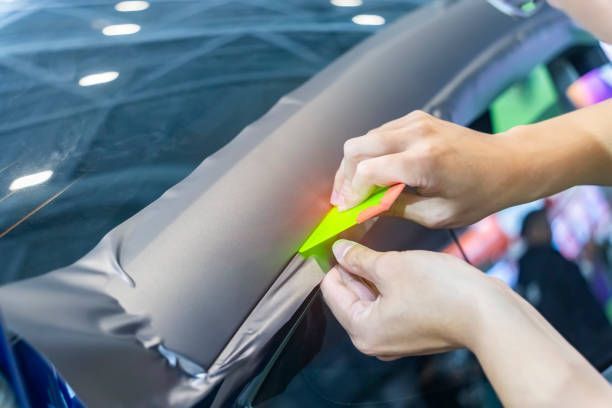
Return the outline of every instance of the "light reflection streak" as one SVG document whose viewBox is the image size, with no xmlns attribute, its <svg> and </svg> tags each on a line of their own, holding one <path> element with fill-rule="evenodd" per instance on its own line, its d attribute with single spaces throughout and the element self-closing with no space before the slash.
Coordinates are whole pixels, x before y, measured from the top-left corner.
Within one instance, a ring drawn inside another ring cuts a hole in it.
<svg viewBox="0 0 612 408">
<path fill-rule="evenodd" d="M 0 233 L 0 239 L 4 237 L 24 222 L 26 221 L 34 215 L 39 211 L 51 203 L 66 191 L 73 185 L 80 180 L 81 176 L 71 182 L 66 186 L 51 196 L 43 202 L 34 208 L 21 218 L 13 224 Z"/>
</svg>

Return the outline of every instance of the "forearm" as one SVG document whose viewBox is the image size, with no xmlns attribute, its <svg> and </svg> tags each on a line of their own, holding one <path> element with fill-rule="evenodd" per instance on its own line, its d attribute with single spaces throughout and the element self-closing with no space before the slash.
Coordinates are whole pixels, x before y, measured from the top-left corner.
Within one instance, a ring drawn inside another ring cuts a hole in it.
<svg viewBox="0 0 612 408">
<path fill-rule="evenodd" d="M 587 406 L 591 407 L 608 406 L 612 400 L 612 390 L 602 376 L 527 303 L 509 289 L 493 284 L 493 288 L 488 295 L 480 298 L 481 308 L 475 333 L 468 347 L 475 353 L 492 385 L 505 406 L 529 407 L 534 406 Z"/>
<path fill-rule="evenodd" d="M 612 100 L 536 124 L 517 127 L 501 135 L 504 144 L 508 146 L 508 154 L 512 154 L 512 168 L 514 183 L 513 201 L 509 205 L 527 202 L 559 192 L 576 185 L 612 185 Z"/>
</svg>

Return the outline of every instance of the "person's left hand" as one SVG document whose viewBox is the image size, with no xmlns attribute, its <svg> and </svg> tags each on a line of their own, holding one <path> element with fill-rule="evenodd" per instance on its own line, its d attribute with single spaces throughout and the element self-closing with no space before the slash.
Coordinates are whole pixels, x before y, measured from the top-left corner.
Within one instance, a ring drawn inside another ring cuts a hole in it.
<svg viewBox="0 0 612 408">
<path fill-rule="evenodd" d="M 510 290 L 501 281 L 488 277 L 475 268 L 450 255 L 425 251 L 414 251 L 381 253 L 350 241 L 340 240 L 334 244 L 334 254 L 340 264 L 328 272 L 321 285 L 324 298 L 336 318 L 347 331 L 354 345 L 363 353 L 387 360 L 413 355 L 430 354 L 464 346 L 471 347 L 477 339 L 479 322 L 486 304 L 489 308 L 494 302 L 489 299 L 500 298 Z"/>
</svg>

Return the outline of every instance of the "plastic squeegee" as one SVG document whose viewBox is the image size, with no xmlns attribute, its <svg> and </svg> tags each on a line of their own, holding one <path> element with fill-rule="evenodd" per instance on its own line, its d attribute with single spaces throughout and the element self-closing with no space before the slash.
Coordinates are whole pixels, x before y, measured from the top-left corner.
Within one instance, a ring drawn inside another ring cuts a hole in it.
<svg viewBox="0 0 612 408">
<path fill-rule="evenodd" d="M 302 254 L 334 237 L 353 226 L 379 215 L 384 212 L 390 209 L 392 205 L 405 187 L 405 184 L 397 184 L 390 187 L 385 187 L 378 190 L 362 203 L 348 210 L 341 212 L 335 207 L 328 213 L 303 244 L 299 250 Z"/>
</svg>

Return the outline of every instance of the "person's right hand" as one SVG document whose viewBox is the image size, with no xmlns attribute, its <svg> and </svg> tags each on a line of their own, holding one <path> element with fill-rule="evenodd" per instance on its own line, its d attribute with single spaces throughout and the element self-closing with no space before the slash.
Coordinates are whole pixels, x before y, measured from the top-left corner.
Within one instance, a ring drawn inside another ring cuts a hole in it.
<svg viewBox="0 0 612 408">
<path fill-rule="evenodd" d="M 402 183 L 412 187 L 415 191 L 402 194 L 393 207 L 390 214 L 407 218 L 429 227 L 440 228 L 470 224 L 513 203 L 513 192 L 518 183 L 513 170 L 515 153 L 502 136 L 485 134 L 442 120 L 420 111 L 416 111 L 369 132 L 363 136 L 350 139 L 344 144 L 344 156 L 335 178 L 331 202 L 342 211 L 357 205 L 371 193 L 374 187 Z"/>
</svg>

